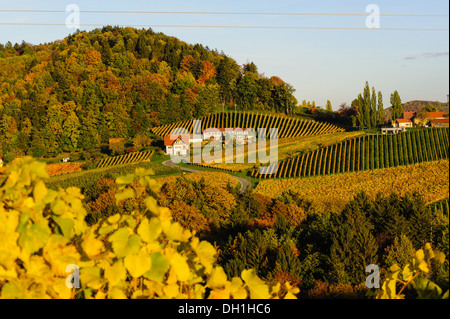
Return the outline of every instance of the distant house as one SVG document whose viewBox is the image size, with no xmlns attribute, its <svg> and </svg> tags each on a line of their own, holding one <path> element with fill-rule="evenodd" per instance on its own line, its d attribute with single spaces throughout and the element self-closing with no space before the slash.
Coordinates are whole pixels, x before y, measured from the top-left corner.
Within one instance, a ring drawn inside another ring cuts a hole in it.
<svg viewBox="0 0 450 319">
<path fill-rule="evenodd" d="M 407 129 L 404 127 L 383 127 L 382 129 L 381 127 L 381 132 L 383 135 L 392 134 L 397 134 L 405 131 Z"/>
<path fill-rule="evenodd" d="M 394 123 L 394 127 L 398 128 L 402 128 L 413 127 L 413 122 L 409 119 L 396 119 Z"/>
<path fill-rule="evenodd" d="M 224 128 L 218 128 L 220 129 L 214 128 L 209 128 L 202 131 L 203 140 L 209 140 L 213 139 L 218 140 L 222 140 L 224 136 Z"/>
<path fill-rule="evenodd" d="M 413 119 L 414 124 L 421 126 L 431 126 L 431 121 L 436 120 L 440 120 L 449 119 L 445 117 L 446 113 L 444 112 L 419 112 L 421 113 L 416 113 Z"/>
<path fill-rule="evenodd" d="M 180 135 L 177 137 L 173 139 L 170 135 L 168 135 L 164 137 L 164 144 L 166 148 L 166 154 L 169 155 L 186 155 L 189 153 L 190 145 L 190 136 L 188 135 Z"/>
<path fill-rule="evenodd" d="M 448 118 L 444 116 L 447 114 L 444 112 L 403 112 L 402 117 L 394 121 L 392 126 L 397 128 L 402 127 L 425 126 L 425 127 L 434 126 L 438 126 L 436 127 L 448 125 Z"/>
<path fill-rule="evenodd" d="M 449 118 L 445 118 L 443 119 L 434 119 L 430 120 L 430 126 L 433 127 L 449 127 Z"/>
<path fill-rule="evenodd" d="M 252 129 L 229 128 L 217 128 L 219 129 L 210 128 L 203 130 L 203 140 L 209 140 L 212 138 L 216 140 L 223 140 L 230 136 L 235 138 L 237 142 L 238 141 L 250 140 L 256 137 L 256 132 Z"/>
<path fill-rule="evenodd" d="M 69 157 L 65 157 L 64 159 L 63 157 L 61 161 L 66 163 L 69 162 L 70 162 L 70 158 Z"/>
</svg>

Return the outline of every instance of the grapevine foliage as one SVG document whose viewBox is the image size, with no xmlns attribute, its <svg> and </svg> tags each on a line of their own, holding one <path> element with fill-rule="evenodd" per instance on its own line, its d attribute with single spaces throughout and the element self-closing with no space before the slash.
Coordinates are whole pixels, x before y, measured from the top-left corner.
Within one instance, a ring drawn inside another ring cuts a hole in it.
<svg viewBox="0 0 450 319">
<path fill-rule="evenodd" d="M 372 292 L 368 293 L 378 299 L 404 299 L 406 295 L 401 293 L 410 285 L 417 293 L 418 298 L 423 299 L 449 299 L 449 293 L 448 289 L 444 294 L 441 288 L 427 277 L 427 275 L 432 267 L 432 259 L 439 263 L 444 263 L 445 259 L 445 254 L 437 250 L 433 250 L 430 243 L 426 243 L 424 248 L 416 251 L 414 258 L 412 258 L 410 263 L 406 264 L 402 270 L 396 263 L 390 267 L 385 280 L 382 284 L 381 289 L 374 293 Z"/>
<path fill-rule="evenodd" d="M 120 185 L 120 191 L 116 196 L 117 203 L 129 199 L 140 202 L 132 213 L 113 215 L 90 227 L 85 222 L 86 211 L 82 202 L 83 196 L 78 188 L 72 187 L 56 190 L 47 189 L 43 181 L 48 176 L 45 170 L 45 164 L 34 160 L 28 156 L 16 161 L 5 170 L 5 177 L 0 182 L 0 298 L 16 298 L 222 298 L 278 298 L 281 284 L 270 286 L 257 276 L 254 270 L 243 270 L 240 277 L 228 279 L 223 269 L 215 264 L 217 250 L 208 242 L 199 240 L 195 233 L 185 229 L 177 222 L 173 222 L 170 210 L 159 206 L 151 195 L 159 192 L 160 184 L 150 177 L 153 171 L 137 168 L 135 173 L 116 178 L 116 182 Z M 71 287 L 71 264 L 79 268 L 80 288 Z M 299 289 L 285 283 L 287 293 L 284 298 L 294 298 Z"/>
</svg>

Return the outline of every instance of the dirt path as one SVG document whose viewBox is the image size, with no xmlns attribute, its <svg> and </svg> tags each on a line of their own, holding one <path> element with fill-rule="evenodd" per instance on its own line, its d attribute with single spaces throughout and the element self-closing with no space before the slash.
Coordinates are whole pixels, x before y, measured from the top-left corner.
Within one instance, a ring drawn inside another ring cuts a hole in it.
<svg viewBox="0 0 450 319">
<path fill-rule="evenodd" d="M 203 172 L 203 171 L 190 168 L 182 167 L 177 165 L 170 160 L 169 160 L 162 163 L 164 165 L 175 168 L 180 168 L 181 170 L 194 173 L 199 172 Z M 238 180 L 241 185 L 240 192 L 241 194 L 245 192 L 247 189 L 251 188 L 251 183 L 250 181 L 246 179 L 241 177 L 233 176 L 234 177 Z"/>
</svg>

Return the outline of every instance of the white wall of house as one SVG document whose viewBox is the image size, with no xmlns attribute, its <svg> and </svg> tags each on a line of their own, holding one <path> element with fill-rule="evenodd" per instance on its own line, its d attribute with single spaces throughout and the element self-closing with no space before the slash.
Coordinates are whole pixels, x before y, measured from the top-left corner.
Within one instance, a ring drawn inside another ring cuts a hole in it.
<svg viewBox="0 0 450 319">
<path fill-rule="evenodd" d="M 174 143 L 174 144 L 166 146 L 166 155 L 187 155 L 189 151 L 189 144 L 187 144 L 181 141 L 177 142 Z"/>
</svg>

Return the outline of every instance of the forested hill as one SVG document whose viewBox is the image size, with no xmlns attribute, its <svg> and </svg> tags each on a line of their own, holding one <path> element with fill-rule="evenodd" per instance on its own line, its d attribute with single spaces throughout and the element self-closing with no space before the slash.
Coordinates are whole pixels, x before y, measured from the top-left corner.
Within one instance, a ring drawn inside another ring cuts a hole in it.
<svg viewBox="0 0 450 319">
<path fill-rule="evenodd" d="M 0 156 L 8 152 L 17 155 L 29 154 L 36 156 L 56 154 L 60 152 L 91 148 L 114 137 L 132 137 L 156 126 L 200 116 L 219 110 L 236 107 L 240 111 L 249 109 L 270 110 L 289 113 L 296 103 L 292 86 L 275 76 L 267 77 L 259 74 L 255 63 L 239 66 L 236 61 L 224 54 L 198 44 L 193 45 L 152 30 L 112 27 L 106 27 L 88 32 L 77 32 L 62 40 L 39 45 L 0 43 Z"/>
</svg>

